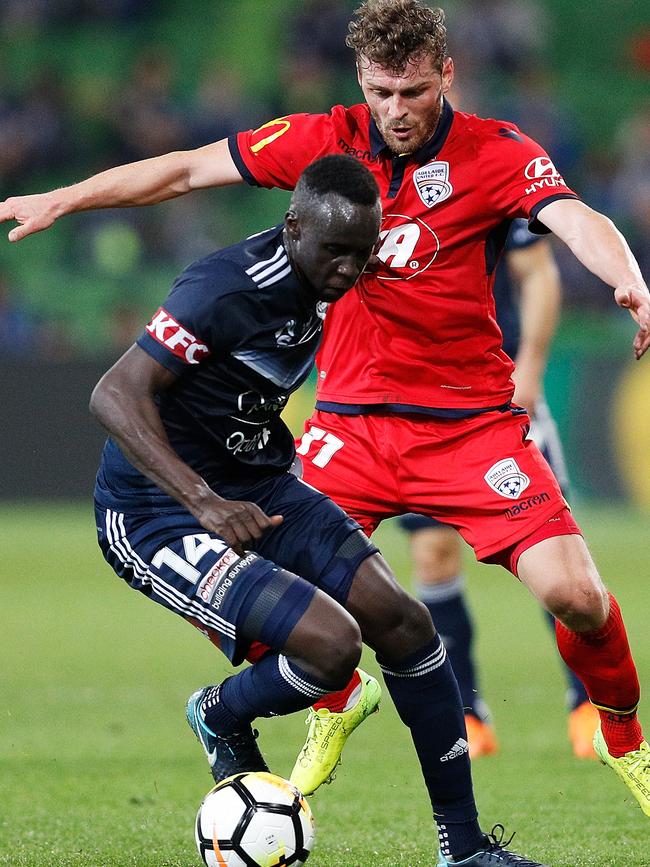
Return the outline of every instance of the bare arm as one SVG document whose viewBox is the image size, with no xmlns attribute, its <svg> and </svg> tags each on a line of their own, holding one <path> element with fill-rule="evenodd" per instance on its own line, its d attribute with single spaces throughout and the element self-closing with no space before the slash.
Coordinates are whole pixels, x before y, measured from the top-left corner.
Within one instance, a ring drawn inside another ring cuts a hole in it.
<svg viewBox="0 0 650 867">
<path fill-rule="evenodd" d="M 532 412 L 543 390 L 543 381 L 550 345 L 557 325 L 561 303 L 561 289 L 559 273 L 549 241 L 545 238 L 530 246 L 513 250 L 507 256 L 506 263 L 519 290 L 520 304 L 521 335 L 513 377 L 515 384 L 515 401 Z"/>
<path fill-rule="evenodd" d="M 565 242 L 583 265 L 614 289 L 614 298 L 618 305 L 629 310 L 639 327 L 633 343 L 636 359 L 640 358 L 650 346 L 650 294 L 641 274 L 639 267 L 625 239 L 608 218 L 576 200 L 564 199 L 549 203 L 538 214 L 539 220 Z"/>
<path fill-rule="evenodd" d="M 268 517 L 255 503 L 226 500 L 217 495 L 193 469 L 183 461 L 170 445 L 154 399 L 154 395 L 169 388 L 178 378 L 136 345 L 128 350 L 102 378 L 93 391 L 90 404 L 91 411 L 118 444 L 130 462 L 163 490 L 184 506 L 208 531 L 215 532 L 240 551 L 269 529 L 282 522 L 281 516 Z"/>
<path fill-rule="evenodd" d="M 226 139 L 194 150 L 175 152 L 109 169 L 78 183 L 46 193 L 9 198 L 0 204 L 0 221 L 16 220 L 20 225 L 9 232 L 9 241 L 17 241 L 29 235 L 47 228 L 59 217 L 71 213 L 99 208 L 126 207 L 152 204 L 183 195 L 194 189 L 223 186 L 240 182 L 242 178 L 231 157 Z"/>
</svg>

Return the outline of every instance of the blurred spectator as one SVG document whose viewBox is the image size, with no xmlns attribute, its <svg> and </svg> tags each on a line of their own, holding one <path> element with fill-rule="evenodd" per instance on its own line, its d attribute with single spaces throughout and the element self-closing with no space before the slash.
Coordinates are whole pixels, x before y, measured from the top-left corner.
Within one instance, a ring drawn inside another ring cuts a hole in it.
<svg viewBox="0 0 650 867">
<path fill-rule="evenodd" d="M 280 92 L 282 113 L 290 113 L 304 111 L 327 111 L 333 104 L 345 102 L 347 93 L 342 93 L 342 82 L 354 82 L 354 55 L 345 44 L 348 25 L 354 5 L 341 0 L 308 0 L 297 9 L 287 23 L 283 58 L 280 67 L 281 88 Z"/>
<path fill-rule="evenodd" d="M 69 154 L 67 143 L 70 132 L 66 104 L 66 95 L 61 85 L 59 77 L 54 69 L 45 67 L 36 73 L 30 82 L 24 96 L 24 106 L 20 114 L 20 124 L 23 136 L 28 145 L 28 158 L 31 170 L 39 171 L 56 169 L 63 165 Z"/>
<path fill-rule="evenodd" d="M 23 360 L 36 357 L 49 358 L 68 358 L 74 354 L 72 342 L 61 324 L 53 321 L 43 322 L 20 300 L 5 277 L 0 274 L 0 358 Z"/>
<path fill-rule="evenodd" d="M 158 4 L 153 0 L 3 0 L 0 4 L 0 26 L 8 31 L 29 29 L 34 30 L 47 26 L 93 20 L 132 21 L 151 13 Z"/>
<path fill-rule="evenodd" d="M 226 243 L 218 229 L 219 223 L 226 225 L 233 220 L 222 200 L 207 193 L 201 196 L 181 198 L 169 202 L 158 208 L 112 209 L 90 212 L 85 215 L 74 242 L 74 253 L 80 261 L 90 261 L 99 274 L 111 280 L 120 280 L 136 275 L 144 267 L 169 265 L 179 269 Z"/>
<path fill-rule="evenodd" d="M 108 340 L 107 350 L 116 356 L 121 354 L 133 344 L 143 331 L 146 320 L 140 308 L 130 301 L 122 301 L 113 306 L 106 328 L 106 333 Z"/>
<path fill-rule="evenodd" d="M 130 79 L 126 84 L 118 104 L 113 107 L 115 114 L 114 126 L 120 143 L 120 160 L 127 162 L 141 159 L 188 147 L 190 143 L 187 112 L 183 109 L 173 93 L 174 81 L 174 64 L 168 49 L 150 46 L 141 51 L 134 62 Z"/>
<path fill-rule="evenodd" d="M 305 0 L 288 21 L 286 50 L 289 56 L 320 64 L 334 71 L 348 72 L 353 59 L 352 53 L 345 44 L 348 26 L 354 6 L 344 0 Z"/>
<path fill-rule="evenodd" d="M 0 274 L 0 354 L 4 357 L 12 357 L 19 358 L 33 354 L 37 341 L 38 327 L 33 317 L 14 295 L 6 279 Z"/>
<path fill-rule="evenodd" d="M 545 7 L 536 0 L 466 0 L 466 2 L 454 4 L 450 7 L 448 17 L 451 56 L 458 58 L 467 69 L 471 67 L 504 75 L 509 75 L 537 64 L 544 57 L 548 44 L 548 13 Z"/>
<path fill-rule="evenodd" d="M 650 27 L 646 28 L 633 36 L 629 43 L 628 50 L 629 58 L 633 69 L 640 73 L 648 74 L 650 71 Z"/>
<path fill-rule="evenodd" d="M 78 0 L 74 5 L 79 7 L 75 14 L 75 20 L 83 19 L 96 20 L 107 20 L 115 22 L 133 22 L 152 14 L 160 4 L 157 0 Z"/>
<path fill-rule="evenodd" d="M 55 170 L 63 164 L 68 154 L 68 120 L 64 93 L 52 69 L 44 68 L 36 71 L 18 100 L 5 89 L 4 93 L 0 92 L 0 186 L 7 183 L 22 184 L 27 175 L 34 172 Z"/>
<path fill-rule="evenodd" d="M 548 64 L 539 63 L 519 70 L 511 77 L 509 89 L 497 89 L 497 97 L 490 100 L 496 116 L 514 122 L 528 135 L 543 146 L 551 156 L 560 173 L 564 174 L 570 185 L 581 187 L 583 178 L 577 176 L 585 148 L 580 133 L 580 124 L 567 103 L 558 98 L 558 89 L 554 74 Z"/>
<path fill-rule="evenodd" d="M 191 108 L 191 130 L 192 146 L 196 147 L 222 139 L 237 131 L 257 126 L 275 112 L 252 94 L 246 93 L 239 70 L 223 63 L 210 61 L 204 68 L 196 89 L 196 93 Z"/>
<path fill-rule="evenodd" d="M 650 98 L 635 114 L 623 121 L 617 133 L 618 157 L 618 169 L 612 185 L 613 193 L 613 208 L 626 228 L 630 242 L 646 276 L 650 273 Z"/>
</svg>

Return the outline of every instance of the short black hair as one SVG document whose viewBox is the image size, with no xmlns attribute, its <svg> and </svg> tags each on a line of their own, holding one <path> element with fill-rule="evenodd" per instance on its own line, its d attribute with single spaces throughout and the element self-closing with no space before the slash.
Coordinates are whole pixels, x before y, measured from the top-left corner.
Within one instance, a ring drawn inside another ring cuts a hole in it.
<svg viewBox="0 0 650 867">
<path fill-rule="evenodd" d="M 379 198 L 379 189 L 371 172 L 356 159 L 348 155 L 329 155 L 316 160 L 304 170 L 296 185 L 296 192 L 299 196 L 305 193 L 309 196 L 320 197 L 329 193 L 334 193 L 342 196 L 354 203 L 369 206 L 374 205 Z"/>
</svg>

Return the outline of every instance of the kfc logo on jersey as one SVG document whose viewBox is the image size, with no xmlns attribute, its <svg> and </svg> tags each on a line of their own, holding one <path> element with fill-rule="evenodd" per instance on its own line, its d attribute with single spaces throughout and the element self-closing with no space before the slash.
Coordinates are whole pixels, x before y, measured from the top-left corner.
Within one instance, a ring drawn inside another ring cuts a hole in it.
<svg viewBox="0 0 650 867">
<path fill-rule="evenodd" d="M 435 161 L 416 170 L 413 175 L 413 181 L 417 191 L 423 203 L 430 208 L 450 197 L 453 191 L 453 187 L 449 181 L 449 163 L 445 161 Z"/>
<path fill-rule="evenodd" d="M 530 483 L 530 479 L 522 472 L 513 458 L 506 458 L 493 465 L 487 472 L 484 477 L 487 484 L 499 495 L 509 499 L 518 499 Z"/>
<path fill-rule="evenodd" d="M 435 232 L 421 219 L 399 214 L 385 214 L 382 223 L 383 227 L 379 234 L 380 246 L 376 253 L 377 257 L 386 267 L 388 274 L 380 270 L 373 275 L 378 281 L 409 280 L 427 270 L 435 259 L 440 248 L 440 242 Z"/>
<path fill-rule="evenodd" d="M 524 174 L 527 179 L 533 180 L 533 184 L 525 190 L 526 195 L 531 194 L 545 187 L 550 187 L 565 186 L 565 181 L 558 172 L 550 158 L 546 157 L 537 157 L 530 161 L 524 170 Z"/>
<path fill-rule="evenodd" d="M 211 354 L 206 345 L 199 342 L 195 336 L 181 325 L 161 307 L 146 328 L 150 335 L 159 343 L 167 348 L 176 356 L 189 364 L 197 364 L 205 357 Z"/>
</svg>

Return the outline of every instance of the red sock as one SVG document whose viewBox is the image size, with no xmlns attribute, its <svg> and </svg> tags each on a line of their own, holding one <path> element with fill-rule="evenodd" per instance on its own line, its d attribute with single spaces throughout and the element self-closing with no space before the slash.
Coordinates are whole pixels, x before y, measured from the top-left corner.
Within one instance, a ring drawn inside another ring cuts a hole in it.
<svg viewBox="0 0 650 867">
<path fill-rule="evenodd" d="M 334 713 L 340 713 L 344 711 L 345 707 L 354 691 L 361 683 L 361 678 L 356 668 L 348 684 L 342 690 L 328 694 L 312 706 L 316 710 L 325 708 Z"/>
<path fill-rule="evenodd" d="M 644 737 L 636 713 L 639 697 L 639 683 L 620 609 L 614 596 L 610 593 L 610 612 L 607 620 L 599 629 L 579 633 L 570 630 L 556 620 L 556 634 L 558 649 L 565 663 L 573 670 L 583 683 L 590 699 L 599 711 L 603 736 L 611 756 L 619 757 L 638 748 Z"/>
</svg>

